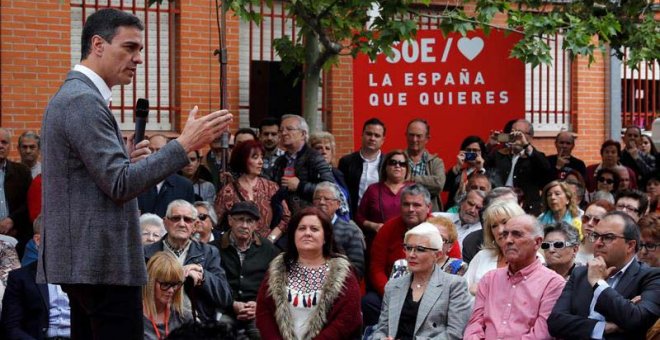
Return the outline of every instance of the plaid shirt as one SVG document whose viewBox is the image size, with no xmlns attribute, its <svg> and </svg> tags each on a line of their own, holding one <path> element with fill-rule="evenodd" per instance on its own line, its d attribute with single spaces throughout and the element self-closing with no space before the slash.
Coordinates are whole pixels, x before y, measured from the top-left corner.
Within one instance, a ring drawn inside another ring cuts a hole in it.
<svg viewBox="0 0 660 340">
<path fill-rule="evenodd" d="M 409 158 L 409 164 L 411 168 L 411 177 L 418 176 L 422 176 L 427 174 L 427 164 L 429 157 L 428 151 L 424 151 L 421 158 L 419 163 L 415 164 L 413 163 L 412 158 Z"/>
</svg>

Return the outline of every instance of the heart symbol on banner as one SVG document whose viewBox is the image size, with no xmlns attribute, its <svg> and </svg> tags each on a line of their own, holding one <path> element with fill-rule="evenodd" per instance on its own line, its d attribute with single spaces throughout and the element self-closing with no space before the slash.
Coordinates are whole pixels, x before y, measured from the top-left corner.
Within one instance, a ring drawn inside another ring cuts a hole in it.
<svg viewBox="0 0 660 340">
<path fill-rule="evenodd" d="M 479 37 L 475 37 L 471 39 L 466 37 L 461 37 L 458 42 L 458 49 L 467 59 L 471 61 L 478 56 L 483 49 L 484 45 L 483 39 Z"/>
</svg>

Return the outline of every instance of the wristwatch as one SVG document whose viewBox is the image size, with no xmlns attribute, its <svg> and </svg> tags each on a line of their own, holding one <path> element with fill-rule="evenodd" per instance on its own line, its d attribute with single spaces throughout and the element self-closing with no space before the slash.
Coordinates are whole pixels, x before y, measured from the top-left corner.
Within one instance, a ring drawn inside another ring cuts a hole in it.
<svg viewBox="0 0 660 340">
<path fill-rule="evenodd" d="M 592 288 L 593 288 L 593 291 L 596 291 L 599 286 L 608 286 L 607 282 L 605 280 L 601 279 L 597 281 Z"/>
<path fill-rule="evenodd" d="M 274 235 L 269 235 L 268 238 L 271 242 L 275 242 L 275 241 L 277 237 Z"/>
</svg>

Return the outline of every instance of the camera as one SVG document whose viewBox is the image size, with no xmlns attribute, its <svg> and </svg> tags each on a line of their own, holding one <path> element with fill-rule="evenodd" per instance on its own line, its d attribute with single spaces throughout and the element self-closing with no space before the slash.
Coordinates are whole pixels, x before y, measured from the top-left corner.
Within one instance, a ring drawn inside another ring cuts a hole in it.
<svg viewBox="0 0 660 340">
<path fill-rule="evenodd" d="M 477 159 L 477 153 L 475 152 L 465 152 L 465 161 L 473 161 Z"/>
<path fill-rule="evenodd" d="M 503 133 L 499 133 L 497 137 L 497 141 L 500 143 L 509 143 L 511 140 L 511 135 L 509 134 Z"/>
</svg>

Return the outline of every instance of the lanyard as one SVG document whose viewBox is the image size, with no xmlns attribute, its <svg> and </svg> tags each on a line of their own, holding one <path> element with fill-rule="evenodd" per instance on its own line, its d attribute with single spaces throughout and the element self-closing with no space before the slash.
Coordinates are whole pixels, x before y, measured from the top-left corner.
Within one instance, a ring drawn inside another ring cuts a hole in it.
<svg viewBox="0 0 660 340">
<path fill-rule="evenodd" d="M 150 314 L 149 319 L 151 322 L 153 327 L 156 334 L 157 339 L 162 339 L 168 335 L 169 333 L 169 326 L 168 328 L 169 320 L 169 306 L 168 306 L 165 312 L 164 322 L 165 326 L 165 333 L 164 337 L 161 338 L 161 336 L 153 317 Z"/>
</svg>

